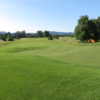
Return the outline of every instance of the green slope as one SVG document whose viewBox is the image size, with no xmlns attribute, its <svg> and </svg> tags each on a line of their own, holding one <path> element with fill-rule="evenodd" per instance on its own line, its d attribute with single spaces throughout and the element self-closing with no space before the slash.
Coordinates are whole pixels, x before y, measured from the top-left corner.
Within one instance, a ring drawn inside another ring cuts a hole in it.
<svg viewBox="0 0 100 100">
<path fill-rule="evenodd" d="M 100 52 L 100 47 L 99 43 L 95 44 L 81 44 L 77 43 L 74 39 L 67 39 L 66 38 L 59 40 L 49 41 L 46 39 L 26 39 L 18 40 L 14 42 L 10 42 L 6 43 L 1 42 L 0 46 L 0 100 L 100 100 L 100 94 L 99 96 L 100 90 L 100 60 L 99 62 L 100 57 L 99 50 Z"/>
</svg>

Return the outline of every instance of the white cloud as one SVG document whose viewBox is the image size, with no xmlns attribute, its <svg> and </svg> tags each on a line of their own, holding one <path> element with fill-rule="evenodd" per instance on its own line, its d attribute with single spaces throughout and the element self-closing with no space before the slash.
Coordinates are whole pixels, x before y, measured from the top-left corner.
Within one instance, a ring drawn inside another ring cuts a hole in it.
<svg viewBox="0 0 100 100">
<path fill-rule="evenodd" d="M 35 32 L 36 31 L 35 26 L 31 25 L 27 25 L 16 20 L 16 21 L 12 19 L 5 17 L 1 17 L 0 15 L 0 31 L 7 31 L 8 33 L 8 31 L 12 32 L 26 30 L 28 32 Z"/>
</svg>

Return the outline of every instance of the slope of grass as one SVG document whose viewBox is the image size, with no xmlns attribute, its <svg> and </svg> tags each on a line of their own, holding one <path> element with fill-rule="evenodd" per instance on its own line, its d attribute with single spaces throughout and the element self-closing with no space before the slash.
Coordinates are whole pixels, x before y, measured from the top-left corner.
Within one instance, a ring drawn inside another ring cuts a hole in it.
<svg viewBox="0 0 100 100">
<path fill-rule="evenodd" d="M 48 41 L 47 39 L 23 39 L 12 42 L 5 43 L 1 42 L 0 45 L 0 96 L 0 100 L 100 100 L 100 94 L 99 96 L 100 90 L 100 60 L 99 62 L 100 57 L 99 50 L 100 52 L 100 47 L 99 43 L 95 44 L 83 44 L 79 43 L 75 40 L 70 38 L 63 38 L 59 40 Z"/>
</svg>

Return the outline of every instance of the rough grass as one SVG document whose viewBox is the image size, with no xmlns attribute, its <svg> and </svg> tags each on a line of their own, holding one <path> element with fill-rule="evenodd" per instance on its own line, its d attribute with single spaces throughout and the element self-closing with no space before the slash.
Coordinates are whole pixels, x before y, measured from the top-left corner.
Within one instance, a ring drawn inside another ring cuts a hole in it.
<svg viewBox="0 0 100 100">
<path fill-rule="evenodd" d="M 75 39 L 71 38 L 62 38 L 59 40 L 48 41 L 47 39 L 23 39 L 12 42 L 6 43 L 1 42 L 0 45 L 1 45 L 0 50 L 0 100 L 100 100 L 100 59 L 100 53 L 99 55 L 100 49 L 100 43 L 92 44 L 83 44 L 76 41 Z"/>
</svg>

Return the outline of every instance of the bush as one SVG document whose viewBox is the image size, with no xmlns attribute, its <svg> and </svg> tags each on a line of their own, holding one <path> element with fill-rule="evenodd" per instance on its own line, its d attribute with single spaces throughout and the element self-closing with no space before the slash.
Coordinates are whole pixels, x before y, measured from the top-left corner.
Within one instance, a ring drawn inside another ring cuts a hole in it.
<svg viewBox="0 0 100 100">
<path fill-rule="evenodd" d="M 1 34 L 0 38 L 2 39 L 0 40 L 7 41 L 7 34 Z"/>
<path fill-rule="evenodd" d="M 5 33 L 7 34 L 2 34 L 0 35 L 0 39 L 4 41 L 14 41 L 14 38 L 11 33 Z"/>
<path fill-rule="evenodd" d="M 55 35 L 55 39 L 59 39 L 59 36 L 57 35 Z"/>
<path fill-rule="evenodd" d="M 14 37 L 10 34 L 8 36 L 8 41 L 14 41 Z"/>
<path fill-rule="evenodd" d="M 48 40 L 53 40 L 53 36 L 51 35 L 49 35 L 48 38 Z"/>
</svg>

